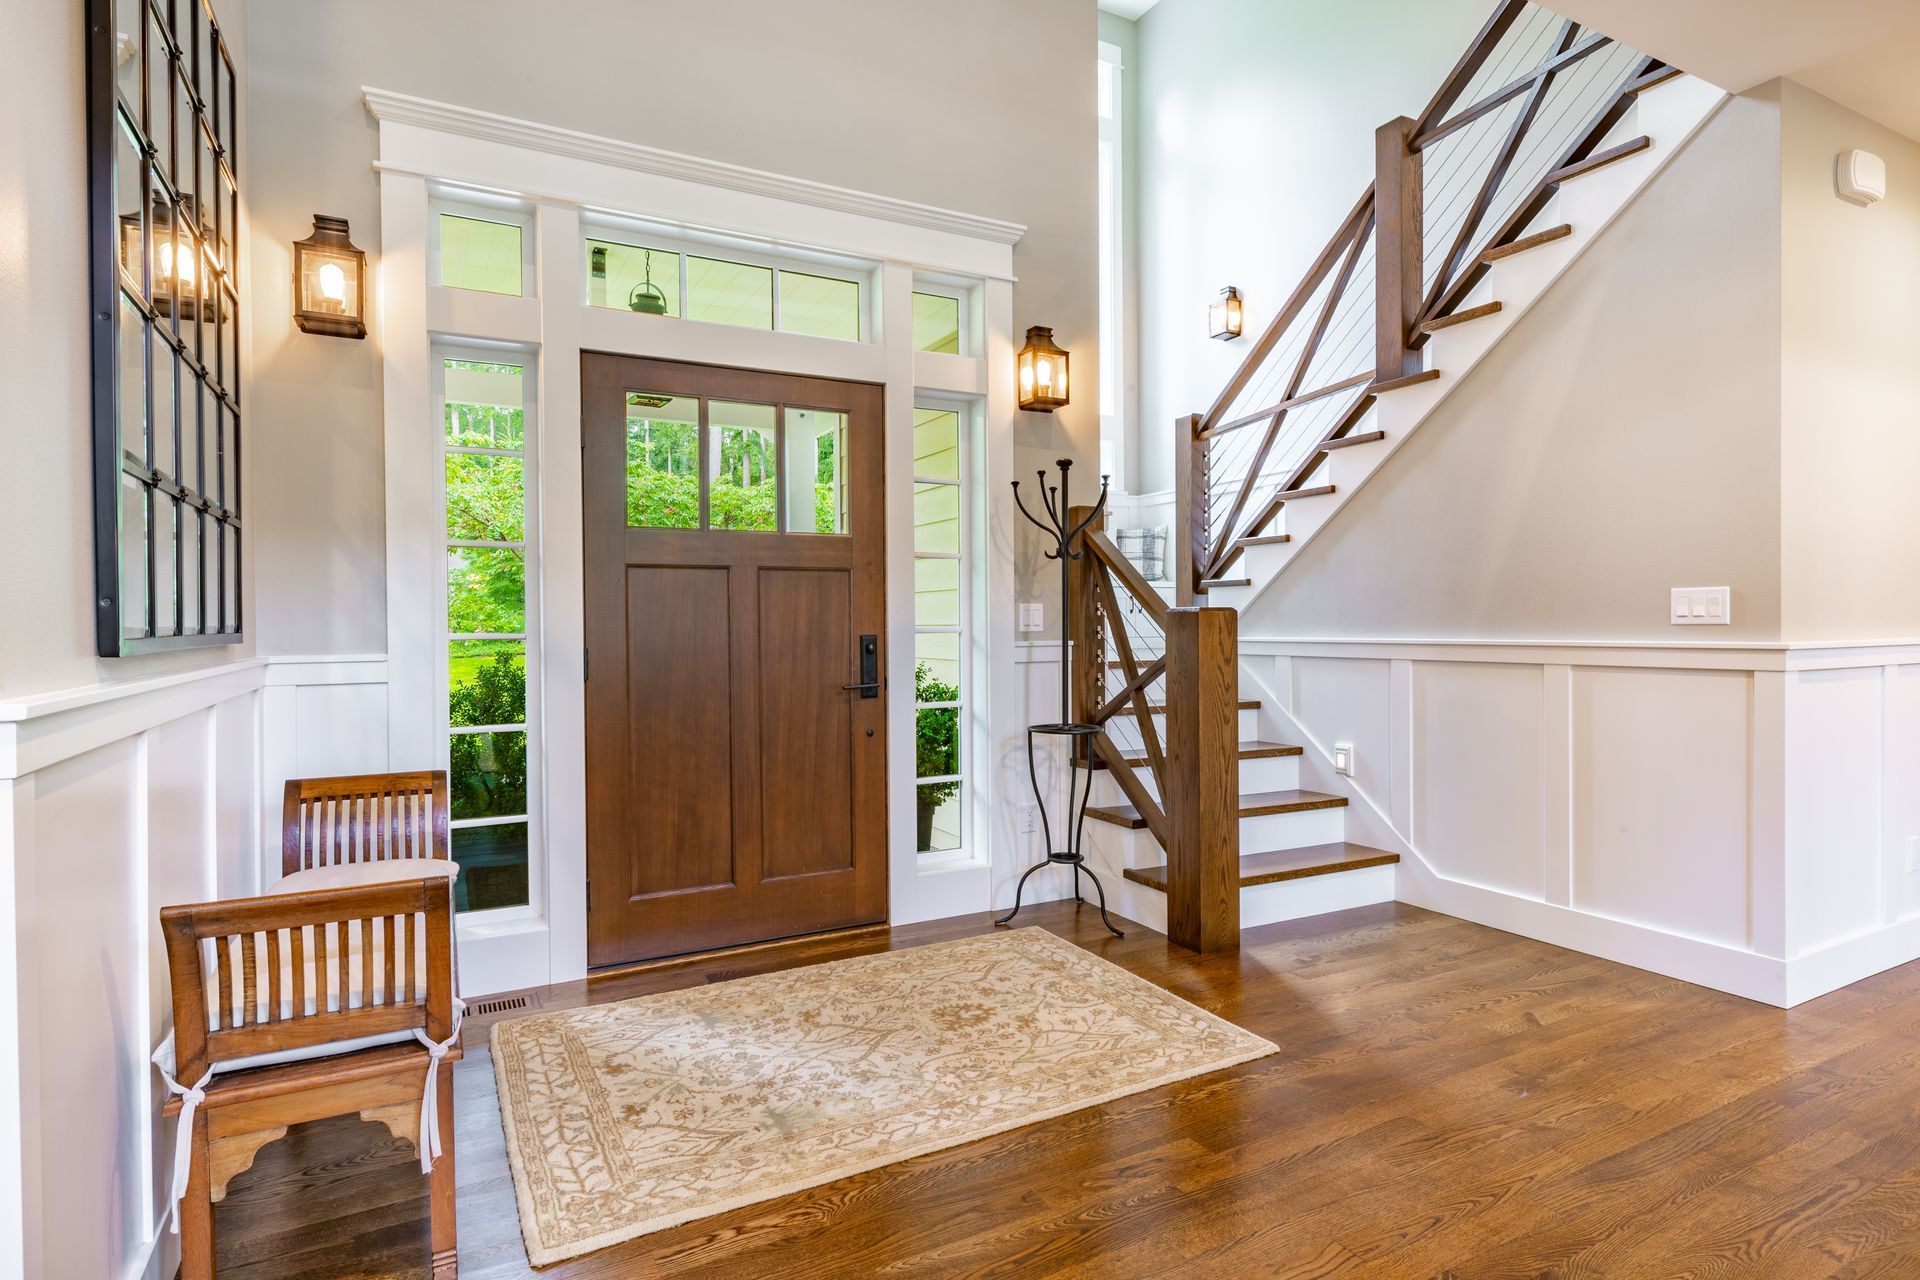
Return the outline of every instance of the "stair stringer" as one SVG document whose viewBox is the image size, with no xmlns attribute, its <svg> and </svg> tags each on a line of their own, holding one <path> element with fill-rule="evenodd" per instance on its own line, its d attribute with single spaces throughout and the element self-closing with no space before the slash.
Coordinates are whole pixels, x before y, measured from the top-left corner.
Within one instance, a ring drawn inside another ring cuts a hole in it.
<svg viewBox="0 0 1920 1280">
<path fill-rule="evenodd" d="M 1260 699 L 1260 732 L 1301 746 L 1300 786 L 1348 797 L 1344 813 L 1350 840 L 1400 854 L 1401 862 L 1384 870 L 1393 872 L 1394 898 L 1404 903 L 1565 948 L 1780 1007 L 1791 1007 L 1786 962 L 1721 944 L 1665 932 L 1647 926 L 1533 898 L 1446 875 L 1435 866 L 1389 815 L 1389 808 L 1348 777 L 1334 773 L 1331 749 L 1292 714 L 1290 690 L 1274 690 L 1241 658 L 1241 687 Z"/>
<path fill-rule="evenodd" d="M 1425 363 L 1442 374 L 1437 379 L 1384 393 L 1353 433 L 1383 430 L 1384 439 L 1333 451 L 1310 484 L 1332 483 L 1334 492 L 1287 502 L 1271 532 L 1289 534 L 1288 542 L 1245 550 L 1232 572 L 1253 579 L 1248 587 L 1210 589 L 1204 603 L 1234 607 L 1243 612 L 1272 586 L 1363 485 L 1466 380 L 1470 373 L 1664 170 L 1729 99 L 1727 92 L 1687 74 L 1645 91 L 1608 141 L 1645 133 L 1653 142 L 1646 150 L 1564 183 L 1535 228 L 1566 222 L 1574 228 L 1568 236 L 1495 263 L 1466 302 L 1501 301 L 1501 311 L 1430 335 Z"/>
</svg>

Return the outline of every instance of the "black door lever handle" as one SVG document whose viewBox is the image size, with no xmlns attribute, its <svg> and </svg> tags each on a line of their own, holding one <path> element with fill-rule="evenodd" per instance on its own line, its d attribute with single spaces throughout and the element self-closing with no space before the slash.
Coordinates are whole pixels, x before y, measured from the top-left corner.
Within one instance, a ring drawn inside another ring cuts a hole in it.
<svg viewBox="0 0 1920 1280">
<path fill-rule="evenodd" d="M 840 687 L 844 691 L 872 691 L 882 687 L 879 681 L 856 684 L 845 684 Z"/>
<path fill-rule="evenodd" d="M 870 699 L 877 698 L 877 692 L 881 686 L 877 663 L 877 635 L 862 635 L 859 639 L 859 672 L 861 683 L 842 685 L 843 691 L 857 691 L 862 698 Z"/>
</svg>

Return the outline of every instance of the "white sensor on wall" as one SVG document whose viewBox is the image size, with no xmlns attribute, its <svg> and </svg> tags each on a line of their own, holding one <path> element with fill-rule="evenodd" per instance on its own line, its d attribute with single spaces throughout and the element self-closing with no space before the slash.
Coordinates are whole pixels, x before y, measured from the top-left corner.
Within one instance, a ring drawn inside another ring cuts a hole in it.
<svg viewBox="0 0 1920 1280">
<path fill-rule="evenodd" d="M 1884 198 L 1886 191 L 1886 166 L 1883 158 L 1867 151 L 1855 149 L 1840 153 L 1836 162 L 1836 186 L 1841 198 L 1860 206 L 1868 206 Z"/>
<path fill-rule="evenodd" d="M 1674 588 L 1671 593 L 1670 621 L 1672 625 L 1731 625 L 1730 587 Z"/>
</svg>

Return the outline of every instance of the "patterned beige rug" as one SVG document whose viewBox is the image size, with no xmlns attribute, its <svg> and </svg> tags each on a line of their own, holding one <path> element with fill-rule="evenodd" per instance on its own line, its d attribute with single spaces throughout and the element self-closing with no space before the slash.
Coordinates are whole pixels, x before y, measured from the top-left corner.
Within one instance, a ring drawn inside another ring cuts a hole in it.
<svg viewBox="0 0 1920 1280">
<path fill-rule="evenodd" d="M 492 1029 L 492 1049 L 508 1151 L 529 1259 L 545 1265 L 687 1221 L 779 1196 L 1273 1053 L 1275 1046 L 1043 930 L 1025 928 L 512 1021 Z"/>
</svg>

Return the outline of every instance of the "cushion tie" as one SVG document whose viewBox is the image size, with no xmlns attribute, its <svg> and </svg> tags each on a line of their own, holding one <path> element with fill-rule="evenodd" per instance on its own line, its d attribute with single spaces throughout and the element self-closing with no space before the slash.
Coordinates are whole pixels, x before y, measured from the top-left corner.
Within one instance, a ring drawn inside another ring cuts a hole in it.
<svg viewBox="0 0 1920 1280">
<path fill-rule="evenodd" d="M 462 1017 L 465 1009 L 464 1001 L 455 996 L 453 1000 L 452 1033 L 444 1042 L 434 1042 L 419 1028 L 413 1030 L 414 1038 L 428 1050 L 429 1056 L 423 1090 L 419 1125 L 418 1148 L 422 1174 L 430 1174 L 435 1160 L 441 1155 L 442 1145 L 438 1125 L 438 1066 L 459 1040 Z"/>
<path fill-rule="evenodd" d="M 192 1087 L 182 1087 L 170 1071 L 174 1039 L 170 1035 L 155 1051 L 151 1059 L 162 1076 L 170 1094 L 183 1098 L 177 1126 L 173 1167 L 170 1215 L 172 1233 L 178 1234 L 180 1230 L 180 1205 L 188 1188 L 192 1150 L 194 1113 L 205 1098 L 205 1087 L 215 1073 L 211 1065 Z"/>
</svg>

